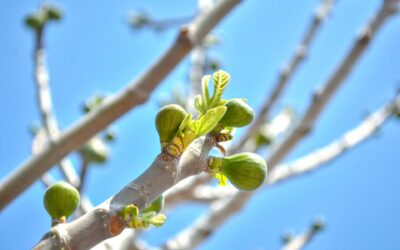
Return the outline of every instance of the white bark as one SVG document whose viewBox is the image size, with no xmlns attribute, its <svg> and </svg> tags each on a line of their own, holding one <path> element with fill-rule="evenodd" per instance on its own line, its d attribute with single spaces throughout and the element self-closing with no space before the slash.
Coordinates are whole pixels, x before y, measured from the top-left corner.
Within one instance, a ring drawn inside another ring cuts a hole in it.
<svg viewBox="0 0 400 250">
<path fill-rule="evenodd" d="M 319 6 L 317 7 L 310 24 L 301 41 L 298 46 L 298 48 L 282 71 L 280 73 L 276 83 L 275 84 L 272 92 L 265 100 L 256 118 L 249 127 L 239 141 L 234 143 L 232 147 L 228 148 L 227 153 L 229 155 L 244 151 L 253 151 L 256 147 L 245 147 L 247 146 L 246 142 L 254 135 L 268 116 L 269 112 L 280 96 L 288 83 L 305 58 L 308 51 L 321 25 L 333 8 L 333 0 L 323 0 Z M 194 193 L 195 185 L 203 184 L 211 178 L 201 179 L 201 176 L 196 176 L 191 179 L 190 184 L 181 184 L 176 186 L 166 197 L 170 200 L 169 205 L 173 206 L 172 202 L 177 203 L 185 201 L 187 199 L 191 199 L 190 195 Z"/>
<path fill-rule="evenodd" d="M 195 140 L 178 160 L 164 153 L 159 154 L 149 168 L 139 177 L 127 185 L 119 192 L 93 210 L 76 220 L 66 224 L 60 224 L 52 228 L 43 238 L 34 249 L 58 249 L 62 248 L 71 249 L 87 249 L 94 246 L 102 241 L 115 236 L 121 233 L 126 225 L 118 215 L 119 210 L 127 205 L 134 204 L 140 209 L 147 207 L 149 203 L 165 191 L 180 181 L 190 176 L 195 175 L 207 170 L 208 166 L 208 158 L 210 150 L 216 143 L 212 136 Z"/>
<path fill-rule="evenodd" d="M 333 73 L 321 90 L 315 94 L 311 103 L 302 119 L 297 126 L 282 143 L 278 145 L 276 149 L 270 156 L 267 161 L 268 171 L 272 172 L 277 165 L 296 144 L 308 133 L 326 105 L 340 85 L 342 84 L 361 55 L 365 50 L 375 34 L 388 18 L 397 10 L 396 7 L 398 0 L 385 0 L 381 7 L 372 20 L 365 28 L 363 32 L 358 36 L 356 41 L 350 51 L 344 58 L 339 66 Z M 179 233 L 178 235 L 168 241 L 163 245 L 163 249 L 193 249 L 206 239 L 224 222 L 239 211 L 245 205 L 247 200 L 251 197 L 252 193 L 238 191 L 232 197 L 228 197 L 217 202 L 212 205 L 207 213 L 199 218 L 195 223 Z"/>
<path fill-rule="evenodd" d="M 255 135 L 260 127 L 265 121 L 268 118 L 270 110 L 282 94 L 290 80 L 304 60 L 319 29 L 330 13 L 333 7 L 334 0 L 323 0 L 317 8 L 309 26 L 295 52 L 288 62 L 280 72 L 276 82 L 271 93 L 261 106 L 261 108 L 256 118 L 237 143 L 235 143 L 233 147 L 229 149 L 229 154 L 235 154 L 243 150 L 247 141 Z"/>
<path fill-rule="evenodd" d="M 140 105 L 148 99 L 151 93 L 160 83 L 190 51 L 193 47 L 200 43 L 207 33 L 223 19 L 241 0 L 220 0 L 211 11 L 198 17 L 186 28 L 182 28 L 176 41 L 160 58 L 153 66 L 140 77 L 117 94 L 109 98 L 97 109 L 87 115 L 63 133 L 46 149 L 38 155 L 31 158 L 21 165 L 0 184 L 0 209 L 3 208 L 13 200 L 55 164 L 61 160 L 72 151 L 77 149 L 93 136 L 104 129 L 111 123 L 138 105 Z"/>
<path fill-rule="evenodd" d="M 35 70 L 34 74 L 37 90 L 37 94 L 38 106 L 41 114 L 42 120 L 42 124 L 46 132 L 48 140 L 49 146 L 50 147 L 52 143 L 57 137 L 60 131 L 58 125 L 57 120 L 53 111 L 51 94 L 49 82 L 49 74 L 46 66 L 46 62 L 45 51 L 43 43 L 43 36 L 44 28 L 40 28 L 36 33 L 36 44 L 34 54 L 34 58 Z M 75 186 L 78 186 L 80 181 L 70 160 L 66 158 L 67 159 L 61 159 L 59 163 L 61 171 L 68 182 Z M 39 150 L 35 153 L 38 154 Z M 45 148 L 43 146 L 41 149 Z"/>
</svg>

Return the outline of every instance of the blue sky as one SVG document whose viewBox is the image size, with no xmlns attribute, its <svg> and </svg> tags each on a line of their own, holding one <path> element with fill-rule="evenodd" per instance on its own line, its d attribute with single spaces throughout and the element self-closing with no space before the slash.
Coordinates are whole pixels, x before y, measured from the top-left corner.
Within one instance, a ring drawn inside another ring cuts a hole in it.
<svg viewBox="0 0 400 250">
<path fill-rule="evenodd" d="M 399 155 L 400 122 L 392 119 L 370 140 L 314 173 L 257 193 L 243 211 L 221 227 L 200 249 L 276 249 L 280 247 L 280 235 L 290 227 L 297 233 L 302 232 L 316 215 L 324 215 L 327 221 L 327 229 L 310 244 L 309 249 L 395 249 L 400 235 L 400 226 L 398 214 L 400 210 Z M 45 38 L 55 111 L 62 129 L 68 127 L 81 117 L 80 107 L 84 99 L 96 93 L 115 93 L 147 68 L 174 40 L 177 29 L 158 34 L 149 31 L 132 32 L 123 20 L 129 10 L 146 9 L 159 18 L 192 15 L 196 9 L 196 1 L 179 0 L 169 1 L 146 0 L 130 1 L 89 1 L 58 1 L 58 5 L 63 7 L 66 16 L 61 23 L 50 25 Z M 309 22 L 310 16 L 319 0 L 294 1 L 284 0 L 257 1 L 249 0 L 244 2 L 215 29 L 224 42 L 214 50 L 222 59 L 224 69 L 231 73 L 232 80 L 225 97 L 245 97 L 256 110 L 271 88 L 279 68 L 291 55 Z M 24 16 L 33 11 L 42 1 L 3 1 L 0 5 L 0 82 L 4 94 L 0 100 L 1 130 L 0 151 L 0 179 L 4 177 L 30 156 L 31 139 L 28 126 L 39 119 L 33 77 L 33 34 L 22 25 Z M 293 159 L 328 143 L 358 124 L 366 112 L 375 110 L 392 97 L 398 85 L 400 58 L 397 53 L 400 36 L 398 25 L 400 19 L 397 15 L 386 23 L 342 87 L 329 104 L 310 135 L 286 159 Z M 91 169 L 86 189 L 95 204 L 103 201 L 145 170 L 159 150 L 156 131 L 153 125 L 158 95 L 171 90 L 173 85 L 185 84 L 189 63 L 187 58 L 177 67 L 153 94 L 150 101 L 126 115 L 116 122 L 120 135 L 112 147 L 112 157 L 108 164 Z M 355 34 L 377 9 L 382 1 L 340 1 L 318 35 L 305 63 L 296 74 L 274 112 L 287 105 L 295 106 L 300 115 L 308 105 L 312 91 L 323 84 L 353 42 Z M 48 229 L 50 223 L 42 205 L 43 186 L 38 182 L 0 213 L 0 249 L 26 249 L 32 247 Z M 169 214 L 168 223 L 162 228 L 149 231 L 144 237 L 153 245 L 160 244 L 191 223 L 192 218 L 205 211 L 207 207 L 193 204 L 179 207 Z"/>
</svg>

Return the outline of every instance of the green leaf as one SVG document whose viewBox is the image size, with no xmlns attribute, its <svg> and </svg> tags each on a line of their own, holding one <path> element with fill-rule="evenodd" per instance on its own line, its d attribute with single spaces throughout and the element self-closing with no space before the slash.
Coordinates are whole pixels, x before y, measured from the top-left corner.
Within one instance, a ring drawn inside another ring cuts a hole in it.
<svg viewBox="0 0 400 250">
<path fill-rule="evenodd" d="M 203 99 L 203 103 L 207 106 L 208 102 L 209 104 L 210 98 L 208 87 L 208 84 L 211 77 L 210 75 L 207 75 L 202 78 L 202 91 Z"/>
<path fill-rule="evenodd" d="M 164 196 L 162 195 L 160 195 L 150 203 L 149 206 L 142 210 L 142 214 L 144 213 L 153 212 L 158 213 L 163 208 L 164 204 Z"/>
<path fill-rule="evenodd" d="M 167 218 L 166 217 L 164 214 L 157 214 L 157 215 L 152 218 L 151 217 L 150 223 L 157 227 L 158 227 L 162 226 L 165 222 Z"/>
<path fill-rule="evenodd" d="M 228 84 L 230 79 L 230 75 L 227 72 L 220 70 L 213 74 L 214 88 L 214 92 L 213 96 L 210 101 L 208 107 L 211 108 L 218 106 L 219 106 L 218 103 L 221 99 L 223 93 Z"/>
<path fill-rule="evenodd" d="M 141 214 L 141 218 L 145 221 L 151 221 L 149 220 L 157 214 L 155 211 L 149 211 L 151 212 L 146 212 Z"/>
<path fill-rule="evenodd" d="M 190 125 L 190 122 L 192 118 L 192 114 L 187 114 L 182 122 L 179 127 L 177 133 L 178 136 L 183 136 L 184 134 L 183 132 L 185 128 L 189 125 Z"/>
<path fill-rule="evenodd" d="M 196 95 L 194 98 L 194 105 L 197 110 L 202 113 L 204 112 L 204 104 L 202 100 L 202 97 L 200 95 Z"/>
<path fill-rule="evenodd" d="M 197 137 L 199 137 L 208 133 L 212 131 L 224 115 L 227 109 L 225 106 L 218 106 L 220 107 L 213 108 L 208 110 L 205 115 L 201 116 L 197 121 L 195 121 L 194 125 L 196 136 Z"/>
</svg>

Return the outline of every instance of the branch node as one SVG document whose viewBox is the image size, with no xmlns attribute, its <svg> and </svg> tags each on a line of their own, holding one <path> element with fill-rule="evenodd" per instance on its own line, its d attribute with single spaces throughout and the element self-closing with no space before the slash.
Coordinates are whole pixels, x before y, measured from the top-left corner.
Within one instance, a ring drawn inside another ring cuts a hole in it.
<svg viewBox="0 0 400 250">
<path fill-rule="evenodd" d="M 108 228 L 110 233 L 115 236 L 120 234 L 123 230 L 125 227 L 125 225 L 122 219 L 117 215 L 116 215 L 112 217 L 111 218 L 108 224 Z"/>
<path fill-rule="evenodd" d="M 186 49 L 190 49 L 194 47 L 194 45 L 192 40 L 190 37 L 189 27 L 187 26 L 182 26 L 180 29 L 179 34 L 177 40 L 178 43 L 182 44 L 182 46 Z"/>
</svg>

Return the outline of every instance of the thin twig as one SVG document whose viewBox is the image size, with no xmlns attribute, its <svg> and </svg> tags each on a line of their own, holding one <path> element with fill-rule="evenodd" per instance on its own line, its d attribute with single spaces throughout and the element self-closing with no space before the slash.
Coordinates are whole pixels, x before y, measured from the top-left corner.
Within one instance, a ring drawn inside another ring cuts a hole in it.
<svg viewBox="0 0 400 250">
<path fill-rule="evenodd" d="M 45 130 L 50 143 L 51 145 L 59 134 L 59 130 L 56 118 L 53 111 L 51 93 L 49 83 L 49 74 L 46 65 L 45 61 L 46 61 L 44 44 L 43 40 L 44 32 L 44 27 L 40 27 L 36 33 L 35 31 L 36 38 L 36 42 L 34 54 L 35 70 L 34 75 L 37 88 L 37 95 L 38 105 L 41 115 L 42 119 L 42 123 Z M 79 179 L 73 167 L 71 162 L 67 159 L 61 159 L 59 163 L 61 171 L 64 176 L 68 182 L 75 186 L 79 185 Z"/>
<path fill-rule="evenodd" d="M 312 43 L 321 25 L 330 13 L 333 6 L 334 0 L 323 0 L 317 8 L 309 26 L 295 52 L 288 62 L 279 73 L 279 75 L 271 93 L 267 98 L 265 98 L 257 117 L 256 118 L 237 143 L 235 143 L 233 147 L 229 149 L 229 154 L 235 154 L 242 150 L 248 140 L 254 136 L 268 117 L 271 109 L 277 101 L 285 89 L 290 80 L 306 57 Z"/>
<path fill-rule="evenodd" d="M 300 250 L 307 246 L 315 236 L 317 232 L 311 229 L 308 229 L 307 231 L 299 235 L 298 235 L 287 243 L 282 247 L 282 250 Z"/>
<path fill-rule="evenodd" d="M 82 157 L 81 158 L 81 162 L 80 177 L 80 185 L 78 187 L 79 192 L 82 192 L 83 188 L 87 178 L 87 172 L 89 165 L 87 161 Z"/>
<path fill-rule="evenodd" d="M 266 182 L 268 186 L 282 182 L 296 176 L 307 173 L 337 158 L 356 146 L 360 144 L 375 134 L 388 118 L 393 114 L 394 108 L 394 103 L 388 103 L 388 104 L 379 109 L 365 119 L 360 125 L 344 134 L 344 135 L 331 143 L 289 163 L 278 165 L 268 176 Z"/>
<path fill-rule="evenodd" d="M 200 43 L 207 33 L 219 23 L 241 0 L 223 0 L 218 2 L 212 10 L 206 14 L 198 16 L 187 28 L 182 28 L 176 41 L 160 58 L 152 67 L 136 80 L 121 91 L 115 95 L 105 100 L 103 104 L 97 109 L 86 116 L 64 132 L 55 140 L 53 144 L 38 155 L 29 159 L 3 180 L 0 185 L 0 209 L 2 209 L 13 200 L 49 169 L 71 152 L 83 145 L 86 141 L 105 128 L 111 123 L 135 107 L 145 102 L 149 97 L 151 93 L 160 83 L 190 51 L 193 47 Z"/>
<path fill-rule="evenodd" d="M 271 173 L 277 165 L 296 144 L 311 130 L 312 126 L 327 103 L 331 98 L 337 89 L 344 81 L 357 61 L 365 50 L 375 34 L 384 23 L 395 11 L 398 0 L 385 0 L 381 7 L 373 19 L 359 36 L 350 51 L 344 58 L 342 62 L 321 90 L 315 94 L 313 99 L 303 118 L 294 130 L 289 135 L 276 149 L 267 160 L 269 170 Z M 179 233 L 178 235 L 168 241 L 163 245 L 163 249 L 184 249 L 193 248 L 197 246 L 212 234 L 219 226 L 236 213 L 240 211 L 252 194 L 249 192 L 242 192 L 238 191 L 235 195 L 214 203 L 206 214 L 198 219 L 195 223 Z"/>
</svg>

